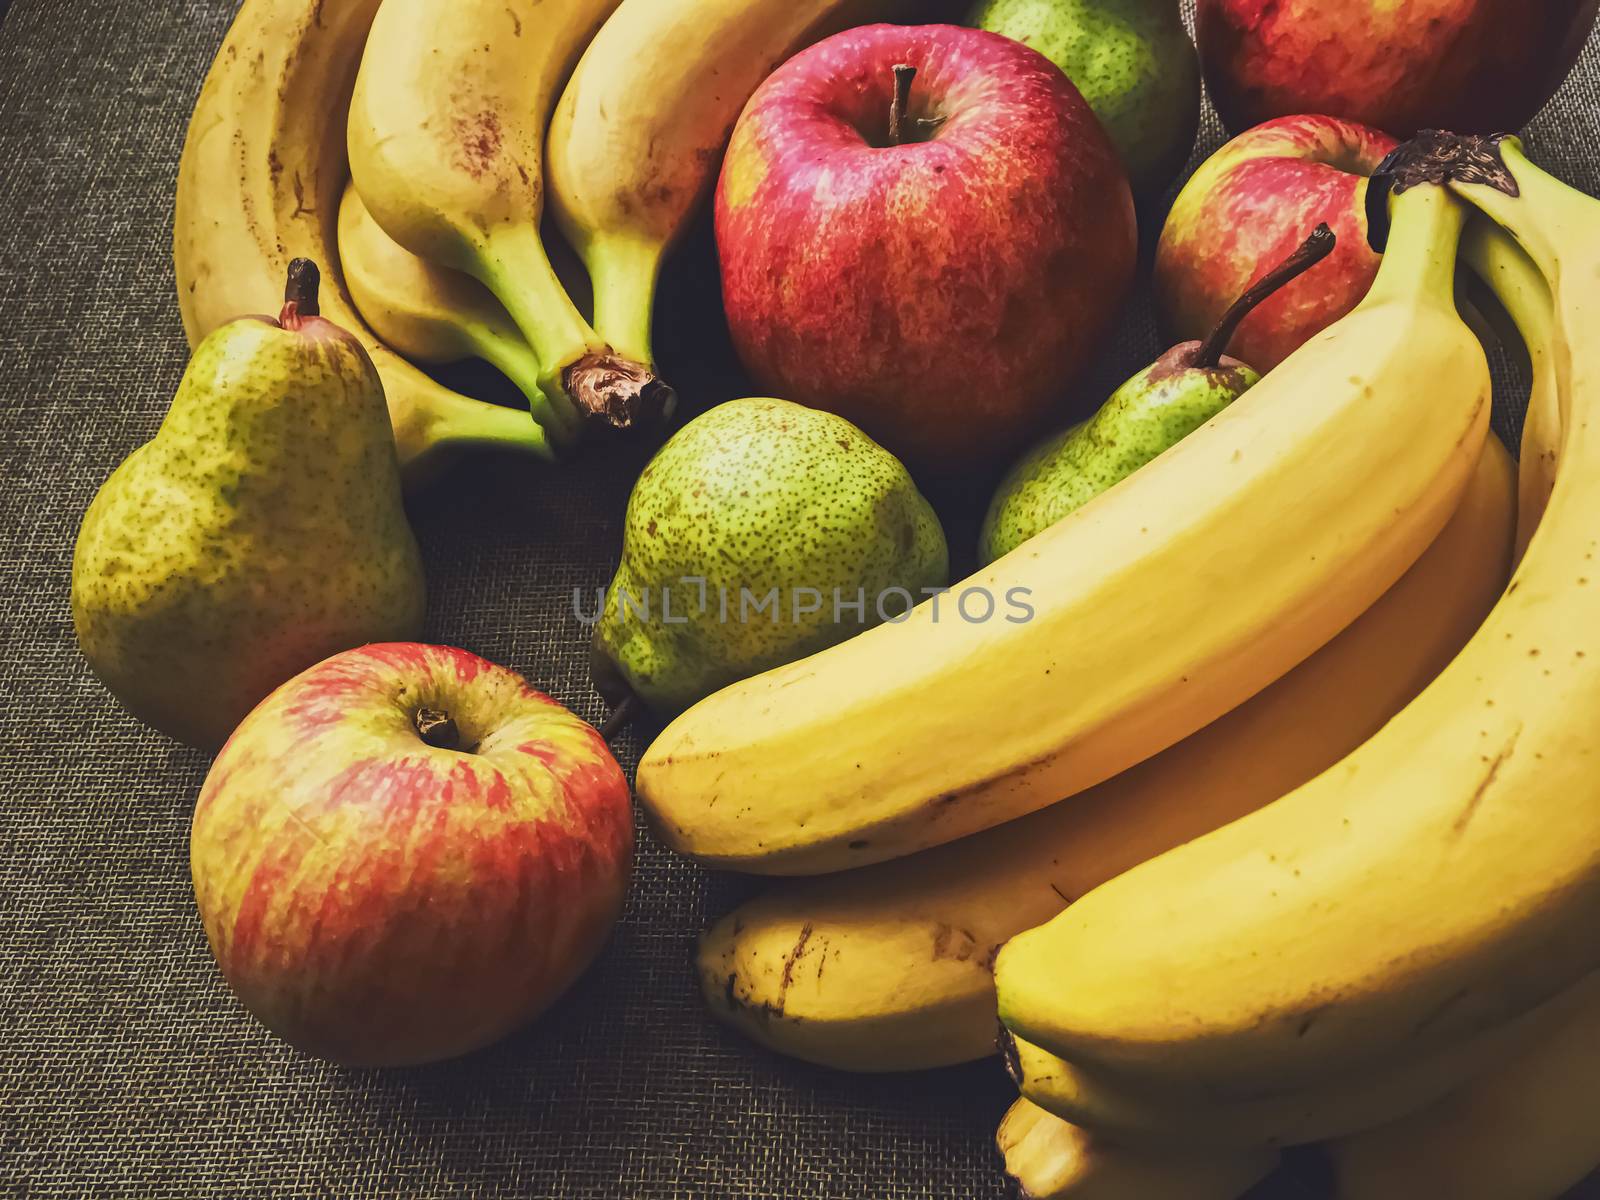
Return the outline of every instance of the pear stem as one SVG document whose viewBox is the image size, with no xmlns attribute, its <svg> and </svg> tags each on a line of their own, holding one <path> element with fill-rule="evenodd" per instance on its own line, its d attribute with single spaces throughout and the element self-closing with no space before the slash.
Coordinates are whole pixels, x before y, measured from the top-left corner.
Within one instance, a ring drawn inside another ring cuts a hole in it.
<svg viewBox="0 0 1600 1200">
<path fill-rule="evenodd" d="M 320 285 L 320 271 L 312 260 L 305 258 L 295 258 L 288 266 L 284 305 L 280 314 L 279 323 L 285 330 L 298 331 L 304 319 L 320 315 L 319 295 Z"/>
<path fill-rule="evenodd" d="M 902 63 L 893 65 L 894 85 L 894 93 L 891 102 L 888 132 L 889 145 L 896 146 L 903 144 L 905 118 L 909 106 L 911 89 L 917 70 L 913 65 Z"/>
<path fill-rule="evenodd" d="M 441 710 L 422 708 L 413 715 L 413 723 L 421 740 L 431 747 L 447 750 L 458 750 L 460 746 L 460 734 L 457 725 L 449 714 Z"/>
<path fill-rule="evenodd" d="M 1224 314 L 1201 347 L 1191 365 L 1197 369 L 1211 369 L 1220 365 L 1221 359 L 1241 323 L 1265 300 L 1328 256 L 1336 246 L 1336 236 L 1326 222 L 1318 225 L 1302 245 L 1276 268 L 1266 274 L 1242 294 Z"/>
<path fill-rule="evenodd" d="M 633 723 L 643 710 L 638 696 L 630 692 L 617 707 L 613 709 L 599 730 L 602 739 L 609 743 L 620 733 Z"/>
</svg>

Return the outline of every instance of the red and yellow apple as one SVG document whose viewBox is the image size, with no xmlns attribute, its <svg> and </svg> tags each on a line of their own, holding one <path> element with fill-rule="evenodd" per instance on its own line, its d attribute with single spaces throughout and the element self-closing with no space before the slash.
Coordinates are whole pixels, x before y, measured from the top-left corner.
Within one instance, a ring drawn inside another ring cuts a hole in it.
<svg viewBox="0 0 1600 1200">
<path fill-rule="evenodd" d="M 304 1052 L 351 1065 L 394 1066 L 441 1060 L 490 1044 L 536 1016 L 578 977 L 598 952 L 620 912 L 631 863 L 633 832 L 629 787 L 597 731 L 507 670 L 460 649 L 413 644 L 379 644 L 340 654 L 298 675 L 270 695 L 238 727 L 212 766 L 193 817 L 190 864 L 201 917 L 222 973 L 247 1008 L 270 1029 Z"/>
<path fill-rule="evenodd" d="M 1228 129 L 1239 130 L 1274 117 L 1316 111 L 1362 122 L 1406 138 L 1426 127 L 1485 133 L 1519 130 L 1557 90 L 1576 60 L 1595 21 L 1598 0 L 1198 0 L 1198 35 L 1208 89 Z"/>
<path fill-rule="evenodd" d="M 839 33 L 788 61 L 752 96 L 731 138 L 716 197 L 716 229 L 727 315 L 739 356 L 765 391 L 845 416 L 920 472 L 965 474 L 1007 455 L 1037 429 L 1093 354 L 1131 285 L 1136 253 L 1135 217 L 1129 184 L 1109 139 L 1076 89 L 1044 55 L 1005 37 L 961 27 L 877 25 Z M 914 68 L 898 145 L 890 134 L 898 64 Z"/>
<path fill-rule="evenodd" d="M 1385 134 L 1357 124 L 1320 116 L 1299 116 L 1270 121 L 1231 140 L 1198 169 L 1176 199 L 1161 236 L 1156 259 L 1156 292 L 1163 322 L 1173 341 L 1203 339 L 1234 300 L 1253 282 L 1293 252 L 1319 223 L 1326 222 L 1339 239 L 1332 255 L 1266 301 L 1241 324 L 1229 352 L 1261 372 L 1270 370 L 1316 333 L 1348 313 L 1365 297 L 1377 272 L 1379 257 L 1369 246 L 1365 207 L 1368 178 L 1397 143 Z"/>
</svg>

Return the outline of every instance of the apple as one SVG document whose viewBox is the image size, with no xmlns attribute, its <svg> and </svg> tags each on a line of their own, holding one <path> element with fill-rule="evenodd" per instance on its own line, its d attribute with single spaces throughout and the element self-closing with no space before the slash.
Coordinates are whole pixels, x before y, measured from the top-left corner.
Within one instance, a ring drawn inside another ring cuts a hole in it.
<svg viewBox="0 0 1600 1200">
<path fill-rule="evenodd" d="M 273 1031 L 304 1052 L 357 1067 L 411 1065 L 457 1056 L 496 1041 L 537 1015 L 577 978 L 595 956 L 620 912 L 631 863 L 633 828 L 628 782 L 597 731 L 510 672 L 464 650 L 395 642 L 369 646 L 332 657 L 277 688 L 236 729 L 209 771 L 192 820 L 191 866 L 200 915 L 221 972 L 248 1010 Z"/>
<path fill-rule="evenodd" d="M 1010 453 L 1039 427 L 1100 344 L 1130 287 L 1137 253 L 1134 208 L 1128 181 L 1108 137 L 1072 83 L 1043 54 L 997 34 L 949 25 L 875 25 L 836 34 L 787 61 L 753 96 L 736 125 L 716 192 L 716 232 L 726 310 L 736 349 L 752 376 L 771 394 L 844 415 L 920 473 L 968 474 Z M 899 87 L 900 122 L 898 143 L 890 130 Z"/>
<path fill-rule="evenodd" d="M 1594 24 L 1600 0 L 1296 0 L 1198 0 L 1197 30 L 1208 89 L 1227 128 L 1236 131 L 1270 118 L 1302 112 L 1321 112 L 1367 123 L 1404 138 L 1426 128 L 1485 133 L 1519 130 L 1557 90 L 1577 59 Z"/>
<path fill-rule="evenodd" d="M 1156 293 L 1163 323 L 1173 341 L 1202 340 L 1234 300 L 1259 277 L 1291 254 L 1320 222 L 1328 223 L 1338 243 L 1327 259 L 1265 301 L 1244 321 L 1231 343 L 1230 353 L 1263 373 L 1276 366 L 1304 342 L 1354 308 L 1370 290 L 1380 260 L 1369 244 L 1365 207 L 1368 178 L 1397 142 L 1373 128 L 1323 116 L 1297 116 L 1270 121 L 1229 141 L 1197 170 L 1175 200 L 1160 238 L 1155 263 Z"/>
</svg>

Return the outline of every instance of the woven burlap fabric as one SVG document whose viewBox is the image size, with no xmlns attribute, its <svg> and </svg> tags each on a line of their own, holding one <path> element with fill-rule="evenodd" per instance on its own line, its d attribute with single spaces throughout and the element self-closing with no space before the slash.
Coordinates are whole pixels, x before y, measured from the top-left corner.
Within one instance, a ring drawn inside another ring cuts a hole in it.
<svg viewBox="0 0 1600 1200">
<path fill-rule="evenodd" d="M 114 464 L 154 431 L 186 362 L 169 255 L 175 171 L 188 112 L 235 5 L 227 2 L 154 3 L 0 0 L 0 571 L 5 651 L 0 669 L 0 1191 L 13 1196 L 175 1198 L 324 1197 L 773 1198 L 987 1200 L 1003 1195 L 990 1140 L 1011 1093 L 994 1062 L 917 1078 L 854 1079 L 776 1059 L 715 1028 L 699 1007 L 689 966 L 690 936 L 739 894 L 742 884 L 712 879 L 643 838 L 633 896 L 618 934 L 593 973 L 537 1028 L 469 1061 L 395 1074 L 344 1071 L 302 1058 L 263 1032 L 232 999 L 211 962 L 191 900 L 186 851 L 188 816 L 207 763 L 129 720 L 87 671 L 74 646 L 67 603 L 71 542 L 84 507 Z M 592 719 L 601 709 L 587 683 L 585 633 L 572 615 L 571 589 L 604 584 L 616 552 L 620 514 L 643 451 L 635 448 L 548 473 L 514 461 L 486 461 L 447 478 L 413 505 L 432 580 L 430 634 L 513 666 Z M 662 339 L 665 364 L 698 406 L 738 391 L 719 343 L 704 233 L 673 269 Z M 1567 178 L 1600 192 L 1600 41 L 1592 42 L 1580 70 L 1532 130 L 1535 155 Z M 1085 395 L 1100 395 L 1159 350 L 1146 301 L 1137 302 Z M 1502 371 L 1500 427 L 1514 433 L 1517 385 Z M 1270 1195 L 1310 1195 L 1303 1184 L 1278 1182 Z M 1198 155 L 1221 141 L 1209 115 Z M 620 747 L 630 769 L 642 745 L 635 734 Z"/>
</svg>

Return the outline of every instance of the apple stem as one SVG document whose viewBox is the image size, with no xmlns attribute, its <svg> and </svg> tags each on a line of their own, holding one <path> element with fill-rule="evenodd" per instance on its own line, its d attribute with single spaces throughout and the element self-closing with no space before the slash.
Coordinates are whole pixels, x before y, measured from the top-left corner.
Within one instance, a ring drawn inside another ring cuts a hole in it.
<svg viewBox="0 0 1600 1200">
<path fill-rule="evenodd" d="M 1326 222 L 1318 225 L 1302 245 L 1278 266 L 1263 276 L 1240 296 L 1224 314 L 1200 348 L 1192 364 L 1196 369 L 1211 369 L 1217 366 L 1241 323 L 1265 300 L 1328 256 L 1336 246 L 1336 236 Z"/>
<path fill-rule="evenodd" d="M 303 319 L 320 315 L 319 299 L 320 271 L 312 260 L 305 258 L 296 258 L 288 265 L 285 302 L 280 313 L 279 322 L 284 329 L 297 332 L 301 327 Z"/>
<path fill-rule="evenodd" d="M 609 715 L 599 730 L 602 739 L 609 743 L 641 714 L 642 708 L 638 695 L 630 692 Z"/>
<path fill-rule="evenodd" d="M 460 750 L 460 732 L 453 719 L 447 712 L 435 709 L 421 708 L 414 714 L 413 723 L 422 741 L 431 747 L 447 750 Z"/>
<path fill-rule="evenodd" d="M 894 85 L 894 93 L 891 102 L 888 135 L 889 144 L 895 146 L 901 145 L 904 139 L 904 128 L 906 115 L 909 105 L 911 88 L 917 72 L 916 68 L 910 64 L 902 63 L 893 65 Z"/>
</svg>

